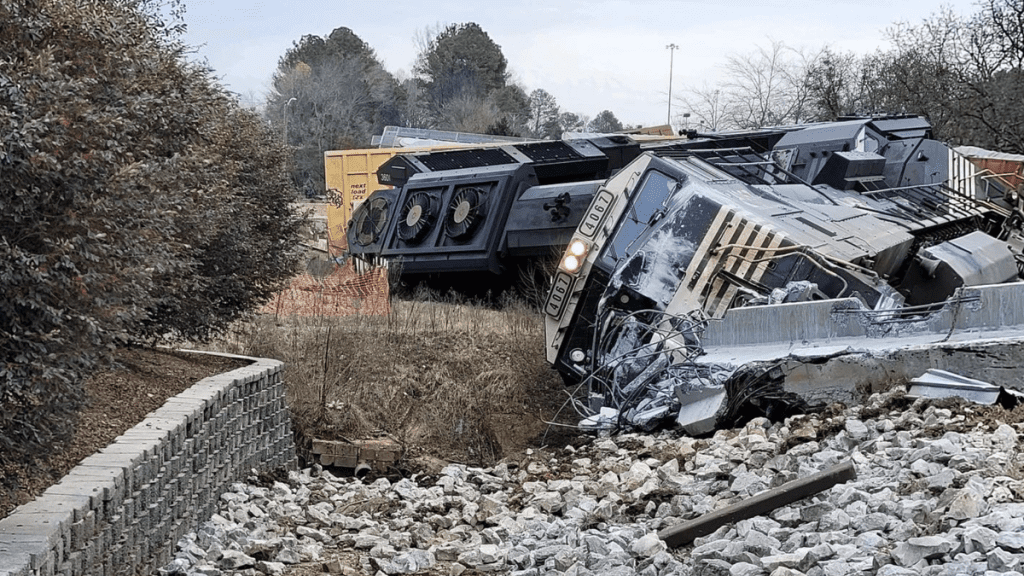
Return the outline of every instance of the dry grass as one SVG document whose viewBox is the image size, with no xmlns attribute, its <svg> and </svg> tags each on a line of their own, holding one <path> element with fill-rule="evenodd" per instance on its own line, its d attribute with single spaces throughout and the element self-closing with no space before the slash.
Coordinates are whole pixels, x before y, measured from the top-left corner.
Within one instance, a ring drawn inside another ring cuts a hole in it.
<svg viewBox="0 0 1024 576">
<path fill-rule="evenodd" d="M 565 396 L 565 390 L 544 357 L 542 316 L 524 304 L 510 301 L 499 311 L 470 303 L 445 301 L 423 294 L 411 301 L 394 301 L 389 316 L 259 318 L 238 328 L 224 349 L 233 352 L 279 359 L 285 361 L 288 401 L 301 438 L 353 439 L 385 434 L 401 442 L 410 454 L 427 454 L 448 460 L 487 464 L 524 447 L 543 434 Z"/>
</svg>

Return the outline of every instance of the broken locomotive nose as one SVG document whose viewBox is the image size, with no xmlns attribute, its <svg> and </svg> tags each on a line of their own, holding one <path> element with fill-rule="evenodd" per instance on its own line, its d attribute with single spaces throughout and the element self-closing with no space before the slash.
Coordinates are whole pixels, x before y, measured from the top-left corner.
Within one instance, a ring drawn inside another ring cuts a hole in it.
<svg viewBox="0 0 1024 576">
<path fill-rule="evenodd" d="M 582 426 L 595 429 L 648 428 L 673 422 L 690 434 L 703 434 L 753 415 L 782 416 L 834 401 L 855 402 L 862 391 L 910 379 L 909 371 L 935 348 L 950 350 L 941 362 L 957 363 L 957 343 L 1021 332 L 1024 315 L 1013 302 L 1024 295 L 1021 223 L 1013 216 L 1020 203 L 1012 188 L 981 172 L 965 157 L 931 137 L 930 126 L 921 118 L 885 117 L 757 130 L 642 146 L 642 154 L 603 184 L 573 236 L 588 245 L 588 255 L 577 267 L 556 271 L 545 312 L 548 359 L 589 400 L 578 403 Z"/>
</svg>

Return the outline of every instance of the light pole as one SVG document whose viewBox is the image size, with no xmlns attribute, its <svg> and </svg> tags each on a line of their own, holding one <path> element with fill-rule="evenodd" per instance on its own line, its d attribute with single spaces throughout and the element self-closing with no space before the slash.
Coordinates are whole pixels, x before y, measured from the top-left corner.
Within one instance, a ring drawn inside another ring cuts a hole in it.
<svg viewBox="0 0 1024 576">
<path fill-rule="evenodd" d="M 283 111 L 283 135 L 284 143 L 287 147 L 288 143 L 288 112 L 291 104 L 297 100 L 297 97 L 293 97 L 288 100 L 284 106 Z"/>
<path fill-rule="evenodd" d="M 672 86 L 673 65 L 674 55 L 674 50 L 678 49 L 679 47 L 673 43 L 671 43 L 665 47 L 670 50 L 670 73 L 669 80 L 668 103 L 667 124 L 671 125 L 671 108 Z"/>
</svg>

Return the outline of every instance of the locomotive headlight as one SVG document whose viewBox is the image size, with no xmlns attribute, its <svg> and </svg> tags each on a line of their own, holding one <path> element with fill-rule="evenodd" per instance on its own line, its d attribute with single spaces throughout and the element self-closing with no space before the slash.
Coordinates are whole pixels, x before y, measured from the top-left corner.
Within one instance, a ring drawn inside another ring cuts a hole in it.
<svg viewBox="0 0 1024 576">
<path fill-rule="evenodd" d="M 571 255 L 566 255 L 563 259 L 562 263 L 562 267 L 566 272 L 574 273 L 578 271 L 582 263 L 578 257 Z"/>
<path fill-rule="evenodd" d="M 588 251 L 588 247 L 586 243 L 579 239 L 575 239 L 569 244 L 567 252 L 571 255 L 581 258 L 585 257 Z"/>
<path fill-rule="evenodd" d="M 576 238 L 571 241 L 566 250 L 561 261 L 560 268 L 566 272 L 573 274 L 578 273 L 589 250 L 589 245 L 583 240 Z"/>
</svg>

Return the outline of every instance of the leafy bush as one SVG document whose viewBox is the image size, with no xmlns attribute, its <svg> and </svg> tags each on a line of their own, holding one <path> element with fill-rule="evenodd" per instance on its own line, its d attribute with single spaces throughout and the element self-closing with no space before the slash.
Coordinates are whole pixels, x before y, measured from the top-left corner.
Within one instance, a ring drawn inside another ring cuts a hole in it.
<svg viewBox="0 0 1024 576">
<path fill-rule="evenodd" d="M 269 298 L 294 272 L 299 218 L 290 207 L 291 189 L 282 145 L 256 115 L 243 109 L 202 67 L 186 63 L 172 28 L 164 25 L 150 0 L 0 0 L 0 285 L 5 296 L 0 303 L 0 457 L 21 458 L 70 432 L 73 413 L 82 400 L 81 378 L 104 360 L 113 346 L 143 339 L 208 336 Z"/>
</svg>

